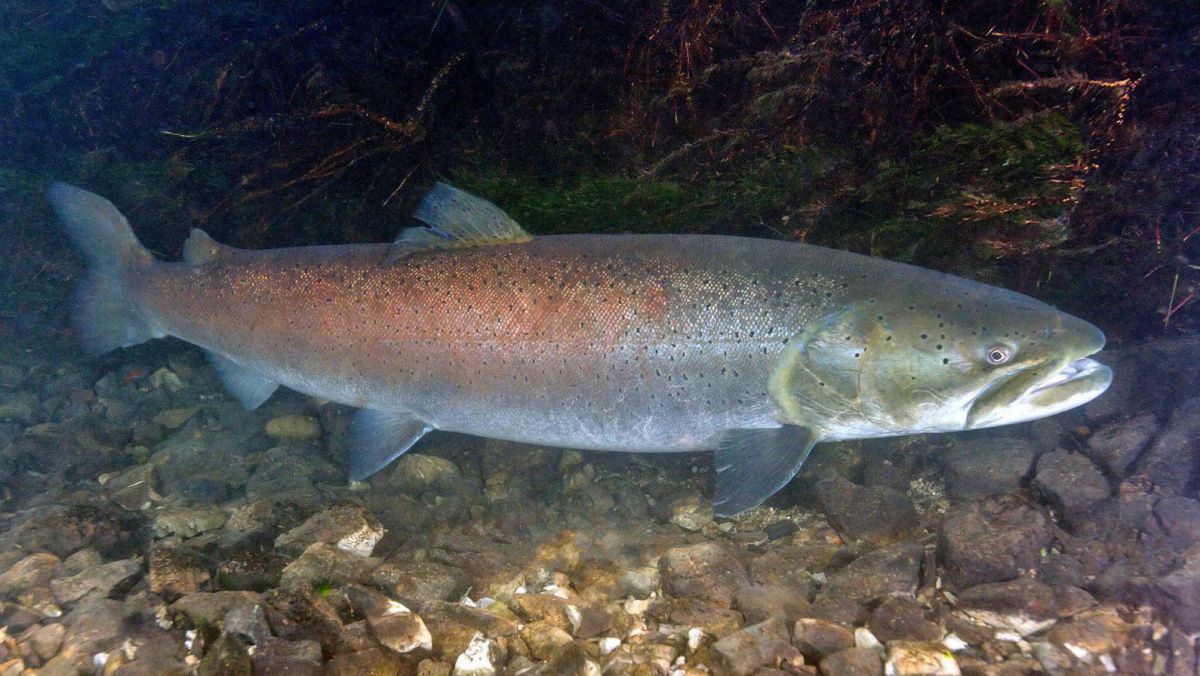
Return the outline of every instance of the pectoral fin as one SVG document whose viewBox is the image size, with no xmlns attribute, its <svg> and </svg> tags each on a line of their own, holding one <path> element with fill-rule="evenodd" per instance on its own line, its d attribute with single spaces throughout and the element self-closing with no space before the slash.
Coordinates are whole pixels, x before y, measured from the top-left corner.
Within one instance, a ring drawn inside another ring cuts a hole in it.
<svg viewBox="0 0 1200 676">
<path fill-rule="evenodd" d="M 392 412 L 367 409 L 361 409 L 352 419 L 350 431 L 350 479 L 363 480 L 383 468 L 406 451 L 433 428 L 429 425 L 406 412 Z"/>
<path fill-rule="evenodd" d="M 732 516 L 759 505 L 790 481 L 803 464 L 816 442 L 815 435 L 807 428 L 789 425 L 776 428 L 730 430 L 723 436 L 719 447 L 714 453 L 714 465 L 716 470 L 715 491 L 713 502 L 714 513 L 719 516 Z"/>
<path fill-rule="evenodd" d="M 269 398 L 278 387 L 278 383 L 262 377 L 227 358 L 214 352 L 207 352 L 208 359 L 221 380 L 229 391 L 249 410 L 255 409 Z"/>
</svg>

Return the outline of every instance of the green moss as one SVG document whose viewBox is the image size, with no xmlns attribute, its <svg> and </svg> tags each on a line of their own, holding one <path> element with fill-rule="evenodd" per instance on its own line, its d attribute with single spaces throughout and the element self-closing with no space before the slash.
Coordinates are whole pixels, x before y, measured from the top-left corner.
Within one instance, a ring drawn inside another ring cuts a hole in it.
<svg viewBox="0 0 1200 676">
<path fill-rule="evenodd" d="M 922 140 L 909 156 L 880 163 L 874 176 L 855 191 L 868 218 L 860 220 L 858 229 L 867 233 L 873 253 L 899 258 L 944 256 L 969 245 L 977 256 L 989 257 L 1019 253 L 1060 243 L 1067 233 L 1061 219 L 1073 197 L 1073 176 L 1085 146 L 1079 129 L 1056 113 L 989 125 L 965 124 L 940 127 Z"/>
<path fill-rule="evenodd" d="M 592 175 L 547 183 L 537 177 L 502 171 L 462 171 L 452 179 L 458 186 L 488 197 L 534 233 L 662 232 L 689 233 L 720 232 L 728 234 L 754 231 L 763 223 L 778 223 L 802 212 L 819 193 L 819 183 L 835 173 L 842 161 L 837 154 L 807 149 L 788 148 L 770 155 L 737 161 L 717 172 L 688 179 L 654 176 Z"/>
</svg>

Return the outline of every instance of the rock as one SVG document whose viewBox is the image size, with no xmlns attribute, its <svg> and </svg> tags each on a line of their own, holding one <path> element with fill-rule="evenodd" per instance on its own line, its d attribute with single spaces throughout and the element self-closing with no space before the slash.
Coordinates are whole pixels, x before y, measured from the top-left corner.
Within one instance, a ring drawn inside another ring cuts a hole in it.
<svg viewBox="0 0 1200 676">
<path fill-rule="evenodd" d="M 961 673 L 953 654 L 947 649 L 939 644 L 901 641 L 895 641 L 888 644 L 886 661 L 884 666 L 885 672 L 890 676 L 956 676 Z"/>
<path fill-rule="evenodd" d="M 1076 654 L 1081 650 L 1092 656 L 1112 655 L 1125 648 L 1128 643 L 1127 638 L 1134 627 L 1123 620 L 1114 606 L 1104 606 L 1076 614 L 1068 620 L 1056 624 L 1046 633 L 1045 640 Z"/>
<path fill-rule="evenodd" d="M 235 603 L 224 615 L 222 623 L 224 633 L 240 639 L 244 642 L 255 646 L 263 644 L 271 638 L 271 631 L 262 603 Z"/>
<path fill-rule="evenodd" d="M 918 524 L 917 514 L 908 496 L 896 490 L 881 486 L 862 487 L 841 477 L 820 481 L 817 486 L 817 494 L 830 524 L 847 541 L 864 541 L 873 545 L 884 545 L 898 541 L 914 530 Z"/>
<path fill-rule="evenodd" d="M 329 508 L 312 516 L 299 526 L 279 536 L 275 541 L 276 550 L 286 555 L 299 556 L 315 541 L 335 546 L 339 549 L 363 557 L 368 557 L 384 534 L 384 528 L 375 517 L 360 505 L 352 504 L 341 504 Z"/>
<path fill-rule="evenodd" d="M 245 491 L 248 498 L 268 499 L 273 503 L 285 501 L 299 507 L 306 515 L 323 506 L 326 502 L 317 487 L 317 483 L 340 483 L 345 480 L 341 471 L 326 461 L 310 446 L 284 445 L 268 449 L 256 463 L 253 472 L 246 482 Z"/>
<path fill-rule="evenodd" d="M 90 663 L 92 656 L 101 652 L 106 652 L 119 644 L 124 630 L 124 625 L 120 602 L 108 599 L 91 599 L 77 606 L 62 622 L 66 627 L 59 656 L 69 660 L 81 658 Z"/>
<path fill-rule="evenodd" d="M 67 506 L 56 504 L 43 508 L 35 508 L 23 515 L 24 520 L 10 530 L 9 534 L 14 543 L 30 551 L 44 550 L 57 556 L 61 559 L 85 547 L 91 547 L 110 558 L 125 558 L 131 551 L 140 549 L 144 538 L 144 524 L 142 515 L 125 511 L 118 506 L 101 501 Z"/>
<path fill-rule="evenodd" d="M 310 417 L 298 415 L 285 415 L 269 419 L 264 426 L 264 431 L 267 436 L 276 439 L 296 441 L 303 441 L 319 439 L 322 433 L 320 425 L 317 419 Z"/>
<path fill-rule="evenodd" d="M 230 517 L 217 536 L 217 546 L 225 550 L 235 550 L 260 549 L 263 542 L 272 542 L 283 532 L 300 524 L 311 514 L 290 501 L 279 502 L 273 499 L 255 499 L 247 503 L 231 505 L 229 509 Z"/>
<path fill-rule="evenodd" d="M 456 601 L 470 588 L 470 579 L 460 568 L 425 559 L 420 561 L 384 562 L 372 572 L 370 580 L 373 586 L 390 589 L 396 597 L 426 600 Z"/>
<path fill-rule="evenodd" d="M 453 668 L 453 676 L 494 676 L 501 666 L 500 660 L 502 653 L 496 644 L 481 633 L 476 631 L 466 649 L 456 658 Z"/>
<path fill-rule="evenodd" d="M 941 629 L 937 624 L 926 619 L 924 608 L 913 599 L 902 596 L 894 596 L 885 599 L 872 613 L 867 626 L 874 635 L 883 643 L 895 640 L 926 641 L 935 641 L 941 637 Z"/>
<path fill-rule="evenodd" d="M 252 659 L 253 674 L 264 676 L 319 676 L 322 672 L 322 653 L 320 644 L 314 641 L 303 640 L 299 641 L 289 641 L 277 638 L 270 638 L 256 646 Z"/>
<path fill-rule="evenodd" d="M 1169 495 L 1164 497 L 1155 504 L 1154 511 L 1155 516 L 1168 536 L 1172 540 L 1173 548 L 1177 551 L 1182 551 L 1200 543 L 1200 501 L 1178 496 Z"/>
<path fill-rule="evenodd" d="M 1016 632 L 1023 637 L 1045 629 L 1053 624 L 1058 616 L 1058 609 L 1055 591 L 1046 585 L 1028 578 L 1019 578 L 1011 581 L 983 584 L 962 591 L 957 597 L 957 608 L 974 620 L 1000 630 Z"/>
<path fill-rule="evenodd" d="M 828 655 L 854 647 L 855 643 L 853 632 L 838 624 L 820 618 L 802 618 L 795 623 L 793 631 L 793 643 L 807 659 L 813 662 L 820 662 Z"/>
<path fill-rule="evenodd" d="M 789 520 L 782 520 L 766 524 L 763 529 L 767 536 L 769 541 L 773 542 L 792 535 L 799 531 L 799 527 L 796 522 Z"/>
<path fill-rule="evenodd" d="M 166 508 L 155 516 L 153 527 L 155 536 L 160 538 L 175 534 L 181 538 L 189 538 L 221 528 L 228 521 L 229 515 L 225 510 L 215 507 L 183 508 Z"/>
<path fill-rule="evenodd" d="M 48 585 L 51 580 L 62 575 L 63 569 L 59 557 L 47 552 L 38 552 L 27 556 L 21 559 L 0 575 L 0 595 L 13 597 L 17 594 L 30 588 Z"/>
<path fill-rule="evenodd" d="M 133 560 L 121 560 L 93 567 L 74 576 L 51 581 L 51 588 L 58 602 L 63 604 L 75 602 L 87 594 L 91 593 L 106 597 L 115 590 L 130 585 L 141 573 L 141 563 Z"/>
<path fill-rule="evenodd" d="M 186 617 L 193 626 L 208 625 L 216 625 L 222 621 L 231 608 L 240 605 L 257 605 L 260 601 L 260 595 L 254 592 L 238 591 L 222 591 L 218 592 L 198 592 L 184 596 L 170 605 L 170 609 L 175 613 Z"/>
<path fill-rule="evenodd" d="M 879 676 L 884 672 L 881 658 L 878 652 L 868 649 L 855 647 L 830 654 L 820 661 L 821 672 L 830 676 Z"/>
<path fill-rule="evenodd" d="M 956 588 L 964 588 L 987 582 L 1015 579 L 1022 571 L 1032 571 L 1037 569 L 1042 550 L 1049 548 L 1051 538 L 1049 524 L 1043 513 L 1014 496 L 1000 496 L 985 499 L 951 510 L 945 517 L 939 539 L 939 555 L 944 565 L 947 578 Z"/>
<path fill-rule="evenodd" d="M 773 667 L 783 665 L 801 668 L 804 664 L 804 658 L 790 642 L 786 625 L 778 619 L 771 619 L 752 625 L 718 640 L 711 647 L 714 666 L 722 672 L 738 676 L 747 676 L 754 673 L 760 667 Z"/>
<path fill-rule="evenodd" d="M 61 624 L 56 623 L 43 626 L 39 628 L 30 635 L 28 641 L 31 649 L 41 660 L 48 661 L 58 653 L 63 643 L 66 631 L 65 627 Z"/>
<path fill-rule="evenodd" d="M 1184 401 L 1176 407 L 1167 423 L 1139 461 L 1140 469 L 1134 475 L 1140 479 L 1139 483 L 1153 487 L 1163 494 L 1183 495 L 1188 483 L 1200 468 L 1200 454 L 1194 452 L 1200 442 L 1200 397 L 1194 397 Z"/>
<path fill-rule="evenodd" d="M 137 511 L 149 509 L 156 500 L 160 500 L 157 466 L 147 464 L 133 466 L 114 475 L 106 475 L 108 479 L 102 482 L 104 491 L 119 505 L 126 510 Z"/>
<path fill-rule="evenodd" d="M 459 654 L 465 651 L 476 633 L 481 633 L 485 636 L 496 638 L 511 636 L 517 632 L 517 622 L 499 617 L 484 610 L 454 603 L 432 601 L 425 603 L 420 607 L 419 612 L 434 638 L 434 653 L 445 660 L 455 660 Z"/>
<path fill-rule="evenodd" d="M 729 606 L 736 590 L 751 583 L 747 573 L 735 556 L 723 546 L 713 542 L 670 548 L 660 560 L 660 570 L 664 592 L 671 595 L 709 600 L 724 606 Z"/>
<path fill-rule="evenodd" d="M 1029 474 L 1034 458 L 1033 448 L 1027 440 L 1017 437 L 980 437 L 970 436 L 958 439 L 942 459 L 948 493 L 955 501 L 961 501 L 1016 491 L 1024 477 Z"/>
<path fill-rule="evenodd" d="M 601 676 L 601 671 L 599 665 L 592 661 L 582 647 L 576 643 L 570 643 L 559 648 L 551 659 L 545 663 L 545 673 L 566 676 Z"/>
<path fill-rule="evenodd" d="M 1107 480 L 1085 455 L 1058 449 L 1041 457 L 1038 461 L 1033 486 L 1059 509 L 1067 524 L 1077 524 L 1082 516 L 1096 503 L 1109 497 L 1112 492 Z"/>
<path fill-rule="evenodd" d="M 365 618 L 371 633 L 380 644 L 392 651 L 401 654 L 416 651 L 429 651 L 432 647 L 432 636 L 421 617 L 399 602 L 392 600 L 365 586 L 353 584 L 344 587 L 344 592 L 357 613 Z"/>
<path fill-rule="evenodd" d="M 361 556 L 322 542 L 315 542 L 306 548 L 302 555 L 284 568 L 280 581 L 281 588 L 309 588 L 319 584 L 329 584 L 338 585 L 350 583 L 362 583 L 369 580 L 372 573 L 379 563 L 377 559 Z"/>
<path fill-rule="evenodd" d="M 432 491 L 437 494 L 444 494 L 452 492 L 459 488 L 463 481 L 462 473 L 453 461 L 437 456 L 410 452 L 404 454 L 394 462 L 390 472 L 385 473 L 383 482 L 387 487 L 415 497 L 426 491 Z"/>
<path fill-rule="evenodd" d="M 95 549 L 89 547 L 81 549 L 63 560 L 63 573 L 68 576 L 77 574 L 104 563 L 103 558 Z"/>
<path fill-rule="evenodd" d="M 729 634 L 741 628 L 744 619 L 740 613 L 724 606 L 701 600 L 688 598 L 667 598 L 654 602 L 647 610 L 646 617 L 661 624 L 667 624 L 683 627 L 703 627 L 706 632 L 719 636 Z"/>
<path fill-rule="evenodd" d="M 328 676 L 357 676 L 368 674 L 375 676 L 402 676 L 408 672 L 406 664 L 400 656 L 392 652 L 376 648 L 372 648 L 351 653 L 336 655 L 325 665 L 324 674 Z"/>
<path fill-rule="evenodd" d="M 658 569 L 653 567 L 643 568 L 624 572 L 619 581 L 621 592 L 635 599 L 647 599 L 659 588 L 660 576 Z"/>
<path fill-rule="evenodd" d="M 529 621 L 546 621 L 568 632 L 572 631 L 573 627 L 567 613 L 567 607 L 573 607 L 566 599 L 550 594 L 519 594 L 513 597 L 511 605 L 523 616 Z"/>
<path fill-rule="evenodd" d="M 349 651 L 341 616 L 328 598 L 303 591 L 275 588 L 261 597 L 274 635 L 289 641 L 315 641 L 319 643 L 323 652 L 329 654 Z"/>
<path fill-rule="evenodd" d="M 528 647 L 530 655 L 537 660 L 548 660 L 563 646 L 571 643 L 573 639 L 569 633 L 552 622 L 543 620 L 524 625 L 520 631 L 521 637 Z"/>
<path fill-rule="evenodd" d="M 228 500 L 246 481 L 244 451 L 252 437 L 258 433 L 258 427 L 252 415 L 235 402 L 228 402 L 207 408 L 155 447 L 151 461 L 158 468 L 163 490 L 166 494 L 199 503 L 211 504 Z"/>
<path fill-rule="evenodd" d="M 1157 432 L 1159 428 L 1158 420 L 1153 413 L 1143 412 L 1129 419 L 1106 424 L 1089 437 L 1085 452 L 1091 459 L 1103 468 L 1111 475 L 1119 479 L 1126 478 L 1130 467 Z"/>
<path fill-rule="evenodd" d="M 212 644 L 198 665 L 196 672 L 197 676 L 251 676 L 252 672 L 251 660 L 245 646 L 236 638 L 226 635 L 222 635 Z"/>
<path fill-rule="evenodd" d="M 1157 606 L 1164 610 L 1170 615 L 1181 630 L 1193 634 L 1200 631 L 1200 546 L 1195 546 L 1186 552 L 1181 566 L 1153 582 L 1152 593 Z"/>
<path fill-rule="evenodd" d="M 151 545 L 148 558 L 148 578 L 150 590 L 170 600 L 198 591 L 211 580 L 211 576 L 206 563 L 198 554 L 189 548 L 156 543 Z"/>
<path fill-rule="evenodd" d="M 804 592 L 785 585 L 752 585 L 738 589 L 733 598 L 733 607 L 745 616 L 747 624 L 756 624 L 770 618 L 778 619 L 790 623 L 794 622 L 805 615 L 811 605 Z"/>
<path fill-rule="evenodd" d="M 711 502 L 696 494 L 692 494 L 672 501 L 666 507 L 666 520 L 687 531 L 699 531 L 706 525 L 712 523 L 714 517 Z"/>
<path fill-rule="evenodd" d="M 828 581 L 818 594 L 816 599 L 835 597 L 865 603 L 896 594 L 912 595 L 918 587 L 921 564 L 924 558 L 924 550 L 920 545 L 910 542 L 903 542 L 873 551 L 855 560 L 829 577 Z"/>
</svg>

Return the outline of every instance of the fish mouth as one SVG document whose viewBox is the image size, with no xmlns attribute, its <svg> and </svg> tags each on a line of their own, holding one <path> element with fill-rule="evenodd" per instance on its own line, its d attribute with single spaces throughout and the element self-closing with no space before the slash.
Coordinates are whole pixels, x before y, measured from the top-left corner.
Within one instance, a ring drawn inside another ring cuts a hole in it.
<svg viewBox="0 0 1200 676">
<path fill-rule="evenodd" d="M 1104 392 L 1111 383 L 1113 375 L 1109 367 L 1089 358 L 1080 358 L 1069 362 L 1049 374 L 1045 374 L 1043 369 L 1025 369 L 995 383 L 980 394 L 971 405 L 967 415 L 966 429 L 974 429 L 1023 422 L 1053 415 L 1087 403 Z"/>
</svg>

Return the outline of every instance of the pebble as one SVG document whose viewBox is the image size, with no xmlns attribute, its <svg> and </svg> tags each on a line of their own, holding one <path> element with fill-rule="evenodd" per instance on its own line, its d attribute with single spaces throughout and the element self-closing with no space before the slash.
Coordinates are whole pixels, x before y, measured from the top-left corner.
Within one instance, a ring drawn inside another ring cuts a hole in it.
<svg viewBox="0 0 1200 676">
<path fill-rule="evenodd" d="M 269 419 L 264 426 L 264 431 L 267 436 L 276 439 L 298 441 L 314 440 L 320 438 L 322 431 L 318 420 L 312 417 L 297 415 L 286 415 Z"/>
<path fill-rule="evenodd" d="M 425 491 L 431 491 L 438 494 L 449 493 L 462 484 L 463 476 L 457 465 L 451 460 L 438 456 L 409 452 L 401 456 L 383 476 L 383 484 L 391 488 L 415 497 Z"/>
<path fill-rule="evenodd" d="M 48 661 L 58 653 L 65 637 L 66 629 L 62 624 L 56 623 L 40 627 L 29 636 L 28 641 L 33 652 L 44 661 Z"/>
<path fill-rule="evenodd" d="M 817 486 L 817 494 L 830 524 L 847 541 L 863 541 L 876 546 L 890 544 L 903 539 L 918 526 L 918 517 L 911 501 L 906 494 L 884 486 L 862 487 L 841 477 L 820 481 Z"/>
<path fill-rule="evenodd" d="M 455 660 L 452 672 L 453 676 L 494 676 L 502 665 L 500 663 L 501 652 L 494 642 L 487 638 L 481 632 L 476 632 L 472 637 L 467 647 Z M 604 651 L 602 646 L 600 651 Z"/>
<path fill-rule="evenodd" d="M 619 582 L 620 590 L 626 595 L 636 599 L 647 599 L 659 588 L 660 580 L 659 569 L 652 567 L 638 569 L 627 571 L 621 575 Z"/>
<path fill-rule="evenodd" d="M 46 586 L 49 582 L 63 573 L 62 561 L 54 554 L 47 552 L 38 552 L 27 556 L 14 563 L 10 568 L 0 575 L 0 595 L 13 596 L 17 593 L 33 587 Z"/>
<path fill-rule="evenodd" d="M 702 529 L 707 525 L 713 522 L 714 516 L 710 501 L 698 495 L 690 495 L 674 500 L 666 506 L 667 521 L 678 526 L 686 531 L 694 532 Z"/>
</svg>

